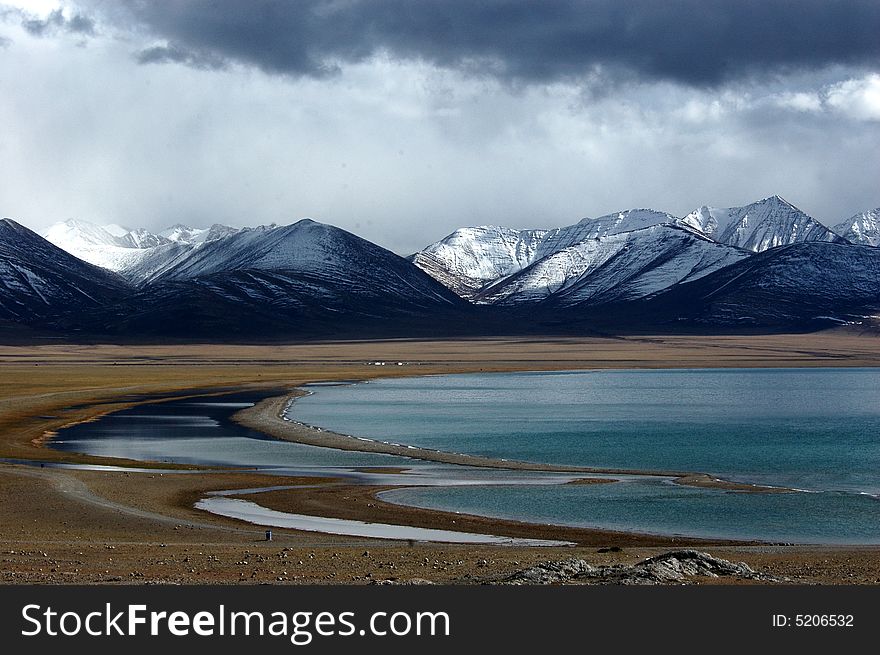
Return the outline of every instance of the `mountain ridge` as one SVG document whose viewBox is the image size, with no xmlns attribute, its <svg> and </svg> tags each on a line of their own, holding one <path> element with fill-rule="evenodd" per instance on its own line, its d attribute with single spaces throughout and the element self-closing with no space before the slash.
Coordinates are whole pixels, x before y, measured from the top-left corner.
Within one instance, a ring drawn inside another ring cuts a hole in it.
<svg viewBox="0 0 880 655">
<path fill-rule="evenodd" d="M 666 224 L 651 226 L 588 239 L 557 251 L 516 274 L 485 289 L 478 299 L 484 302 L 504 304 L 526 304 L 559 296 L 562 302 L 572 305 L 587 303 L 598 304 L 616 299 L 636 299 L 652 295 L 672 286 L 700 277 L 748 256 L 746 252 L 713 241 L 683 226 Z"/>
<path fill-rule="evenodd" d="M 717 208 L 702 206 L 681 219 L 682 223 L 688 225 L 719 242 L 757 252 L 776 247 L 804 241 L 818 241 L 841 242 L 846 240 L 776 194 L 741 207 Z"/>
<path fill-rule="evenodd" d="M 75 252 L 68 252 L 7 218 L 0 227 L 0 319 L 68 333 L 209 338 L 270 334 L 280 338 L 391 337 L 527 333 L 531 334 L 631 330 L 642 324 L 664 329 L 781 329 L 880 319 L 880 248 L 844 240 L 777 195 L 739 208 L 701 208 L 683 218 L 652 209 L 630 209 L 551 229 L 519 230 L 501 226 L 465 227 L 405 258 L 340 228 L 306 219 L 280 226 L 191 228 L 180 223 L 158 233 L 116 225 L 100 226 L 73 220 L 55 224 L 48 234 Z M 864 212 L 845 223 L 870 228 L 871 212 Z M 118 273 L 76 257 L 80 251 L 116 268 Z"/>
<path fill-rule="evenodd" d="M 507 287 L 501 294 L 507 299 L 512 280 L 544 259 L 561 257 L 569 248 L 590 249 L 590 242 L 642 229 L 660 226 L 673 226 L 686 229 L 717 243 L 753 253 L 796 242 L 817 240 L 844 243 L 844 239 L 779 196 L 772 196 L 741 207 L 718 209 L 704 206 L 682 218 L 652 209 L 630 209 L 594 218 L 585 218 L 572 225 L 548 230 L 518 230 L 495 226 L 461 228 L 409 257 L 412 262 L 463 297 L 476 302 L 491 302 L 498 297 L 497 290 Z M 559 268 L 571 268 L 571 277 L 579 277 L 585 271 L 573 261 L 567 266 L 561 263 L 551 274 L 552 262 L 545 262 L 546 283 L 535 282 L 524 287 L 528 302 L 536 288 L 563 290 L 571 284 L 570 280 L 558 279 Z M 515 251 L 516 257 L 507 242 L 515 236 L 517 245 L 525 241 L 529 246 Z"/>
</svg>

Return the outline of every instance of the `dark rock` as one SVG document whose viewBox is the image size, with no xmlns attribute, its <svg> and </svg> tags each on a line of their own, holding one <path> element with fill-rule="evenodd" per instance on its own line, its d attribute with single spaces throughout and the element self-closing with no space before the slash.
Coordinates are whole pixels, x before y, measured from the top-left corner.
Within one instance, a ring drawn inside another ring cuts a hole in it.
<svg viewBox="0 0 880 655">
<path fill-rule="evenodd" d="M 693 550 L 682 550 L 667 553 L 643 560 L 633 565 L 594 566 L 581 559 L 571 559 L 559 561 L 548 561 L 515 573 L 503 580 L 501 584 L 558 584 L 571 583 L 641 585 L 664 584 L 681 584 L 689 582 L 689 578 L 700 576 L 713 578 L 726 577 L 774 582 L 782 581 L 774 576 L 754 571 L 746 563 L 735 563 Z"/>
</svg>

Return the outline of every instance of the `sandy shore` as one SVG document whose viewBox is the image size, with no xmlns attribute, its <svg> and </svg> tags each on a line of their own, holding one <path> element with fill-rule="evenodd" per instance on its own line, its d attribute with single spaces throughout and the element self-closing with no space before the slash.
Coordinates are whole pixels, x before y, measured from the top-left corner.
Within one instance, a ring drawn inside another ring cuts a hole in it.
<svg viewBox="0 0 880 655">
<path fill-rule="evenodd" d="M 631 561 L 690 543 L 721 557 L 745 561 L 755 568 L 800 582 L 880 583 L 880 548 L 868 548 L 733 544 L 537 526 L 388 505 L 374 498 L 375 488 L 346 486 L 330 480 L 308 480 L 309 488 L 247 497 L 278 509 L 368 520 L 451 527 L 512 535 L 576 537 L 577 547 L 536 548 L 395 543 L 277 529 L 274 542 L 264 542 L 262 529 L 195 510 L 192 503 L 209 491 L 283 484 L 303 485 L 303 479 L 281 480 L 246 472 L 205 472 L 185 474 L 74 471 L 0 464 L 0 552 L 3 582 L 94 583 L 123 582 L 282 582 L 325 583 L 417 578 L 459 583 L 483 581 L 547 559 L 578 556 L 599 564 Z M 120 460 L 78 456 L 44 448 L 43 435 L 65 424 L 143 402 L 142 395 L 251 386 L 269 389 L 290 389 L 305 382 L 459 372 L 601 368 L 735 366 L 880 366 L 880 339 L 840 332 L 807 335 L 744 337 L 518 340 L 477 340 L 458 342 L 401 341 L 290 346 L 80 346 L 0 347 L 0 457 L 119 464 Z M 405 362 L 403 366 L 375 366 L 380 361 Z"/>
<path fill-rule="evenodd" d="M 663 470 L 641 470 L 559 465 L 492 458 L 423 448 L 360 438 L 302 424 L 283 418 L 292 401 L 306 393 L 302 390 L 297 389 L 286 395 L 266 399 L 249 408 L 239 411 L 232 417 L 234 421 L 244 426 L 286 441 L 347 451 L 387 454 L 440 463 L 495 469 L 547 472 L 612 475 L 635 475 L 671 478 L 677 484 L 742 492 L 779 493 L 792 492 L 788 488 L 746 484 L 717 478 L 704 473 Z M 596 483 L 599 479 L 584 479 L 580 483 Z"/>
</svg>

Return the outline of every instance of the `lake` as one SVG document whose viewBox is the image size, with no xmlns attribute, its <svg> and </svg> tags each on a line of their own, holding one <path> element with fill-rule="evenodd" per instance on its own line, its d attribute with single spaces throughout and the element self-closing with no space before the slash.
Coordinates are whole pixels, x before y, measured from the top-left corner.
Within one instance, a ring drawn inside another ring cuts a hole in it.
<svg viewBox="0 0 880 655">
<path fill-rule="evenodd" d="M 202 464 L 250 466 L 277 473 L 336 473 L 389 484 L 415 483 L 427 486 L 387 492 L 382 498 L 392 502 L 526 520 L 669 534 L 822 543 L 880 543 L 880 402 L 880 369 L 741 369 L 737 370 L 666 370 L 452 375 L 381 380 L 349 385 L 311 387 L 312 394 L 296 401 L 288 412 L 291 419 L 347 434 L 464 453 L 537 462 L 640 470 L 657 469 L 705 472 L 738 481 L 796 488 L 802 492 L 785 494 L 749 494 L 679 486 L 666 479 L 623 475 L 617 484 L 564 486 L 564 477 L 518 471 L 495 471 L 429 463 L 385 455 L 337 451 L 267 439 L 228 420 L 232 413 L 261 399 L 260 393 L 143 405 L 63 430 L 53 444 L 55 448 L 98 455 Z M 404 464 L 413 472 L 376 478 L 358 471 L 356 467 Z"/>
<path fill-rule="evenodd" d="M 748 494 L 683 487 L 666 481 L 638 478 L 612 485 L 485 488 L 469 487 L 400 490 L 383 495 L 386 500 L 425 507 L 548 522 L 684 535 L 834 543 L 879 543 L 880 534 L 880 369 L 732 369 L 728 370 L 644 370 L 460 375 L 393 379 L 322 389 L 292 405 L 289 418 L 343 433 L 456 452 L 536 462 L 642 470 L 674 470 L 704 472 L 737 481 L 799 489 L 803 494 Z"/>
</svg>

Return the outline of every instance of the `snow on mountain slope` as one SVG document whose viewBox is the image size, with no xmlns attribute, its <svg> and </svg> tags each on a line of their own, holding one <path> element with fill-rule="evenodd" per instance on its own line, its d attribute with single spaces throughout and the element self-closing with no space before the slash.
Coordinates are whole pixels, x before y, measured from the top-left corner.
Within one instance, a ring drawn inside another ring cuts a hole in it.
<svg viewBox="0 0 880 655">
<path fill-rule="evenodd" d="M 206 233 L 206 229 L 193 228 L 182 224 L 176 224 L 159 232 L 159 235 L 173 242 L 180 243 L 186 243 L 191 244 L 201 236 Z"/>
<path fill-rule="evenodd" d="M 122 297 L 130 291 L 124 280 L 115 274 L 80 260 L 50 243 L 32 231 L 9 219 L 0 219 L 0 317 L 28 323 L 67 312 L 90 310 L 105 303 Z"/>
<path fill-rule="evenodd" d="M 587 239 L 594 239 L 636 230 L 657 225 L 663 225 L 676 224 L 679 219 L 671 214 L 650 209 L 631 209 L 606 215 L 596 218 L 585 218 L 574 225 L 561 228 L 548 236 L 540 255 L 544 256 Z"/>
<path fill-rule="evenodd" d="M 135 284 L 141 284 L 179 262 L 192 249 L 205 243 L 217 240 L 238 232 L 236 228 L 216 224 L 204 229 L 196 229 L 178 225 L 156 234 L 142 228 L 132 230 L 115 224 L 100 226 L 84 221 L 72 219 L 52 225 L 42 233 L 45 238 L 62 249 L 87 262 L 118 273 Z"/>
<path fill-rule="evenodd" d="M 650 209 L 631 209 L 594 218 L 585 218 L 573 225 L 549 231 L 537 249 L 532 263 L 565 249 L 588 240 L 593 240 L 659 225 L 675 225 L 680 220 L 671 214 Z"/>
<path fill-rule="evenodd" d="M 471 326 L 472 306 L 402 257 L 340 229 L 304 219 L 290 226 L 245 229 L 229 237 L 195 247 L 172 244 L 176 248 L 187 248 L 174 265 L 155 274 L 134 295 L 89 317 L 89 329 L 98 332 L 137 332 L 198 335 L 237 334 L 253 339 L 262 334 L 295 336 L 435 334 Z"/>
<path fill-rule="evenodd" d="M 138 264 L 150 248 L 169 243 L 168 240 L 142 229 L 132 230 L 116 225 L 112 225 L 101 227 L 85 221 L 69 219 L 52 225 L 43 232 L 42 236 L 51 243 L 84 261 L 118 273 L 123 273 Z"/>
<path fill-rule="evenodd" d="M 278 270 L 299 269 L 329 264 L 334 265 L 343 264 L 344 252 L 335 257 L 333 253 L 335 232 L 340 230 L 306 219 L 291 225 L 282 227 L 266 226 L 247 228 L 225 239 L 204 244 L 201 248 L 193 249 L 188 257 L 162 274 L 160 279 L 167 280 L 190 279 L 219 273 L 245 269 L 266 270 Z"/>
<path fill-rule="evenodd" d="M 220 224 L 214 224 L 209 228 L 195 228 L 181 224 L 176 224 L 159 232 L 160 236 L 172 242 L 183 244 L 196 245 L 222 238 L 237 233 L 240 229 Z"/>
<path fill-rule="evenodd" d="M 169 243 L 168 239 L 152 233 L 142 228 L 134 229 L 119 237 L 122 246 L 140 249 L 157 247 L 157 246 Z"/>
<path fill-rule="evenodd" d="M 834 231 L 846 239 L 853 243 L 861 245 L 880 246 L 880 208 L 875 209 L 857 214 L 835 226 Z"/>
<path fill-rule="evenodd" d="M 718 242 L 757 252 L 784 245 L 808 241 L 844 242 L 841 237 L 777 195 L 742 207 L 724 208 L 715 208 L 704 206 L 692 212 L 681 220 L 683 224 L 698 230 Z"/>
<path fill-rule="evenodd" d="M 241 229 L 219 224 L 212 224 L 210 228 L 208 228 L 204 235 L 202 242 L 210 242 L 238 233 Z"/>
<path fill-rule="evenodd" d="M 115 270 L 128 281 L 136 285 L 143 285 L 175 266 L 188 257 L 196 247 L 188 244 L 169 242 L 151 248 L 137 249 L 125 249 L 119 252 L 119 258 L 108 263 L 113 265 L 106 267 Z"/>
<path fill-rule="evenodd" d="M 410 257 L 410 261 L 462 297 L 471 298 L 486 285 L 523 269 L 535 260 L 539 247 L 550 231 L 546 230 L 516 230 L 504 227 L 483 226 L 462 228 Z"/>
<path fill-rule="evenodd" d="M 516 274 L 541 259 L 585 240 L 598 238 L 655 225 L 675 223 L 678 219 L 670 214 L 647 209 L 633 209 L 596 218 L 586 218 L 574 225 L 553 229 L 517 230 L 505 227 L 489 226 L 461 228 L 443 239 L 412 255 L 409 259 L 427 273 L 464 298 L 474 299 L 482 290 L 509 276 Z"/>
<path fill-rule="evenodd" d="M 103 246 L 99 245 L 74 245 L 68 244 L 62 246 L 50 239 L 46 239 L 69 253 L 86 262 L 128 277 L 128 272 L 138 268 L 142 260 L 151 253 L 151 249 L 128 247 L 112 245 Z"/>
<path fill-rule="evenodd" d="M 860 319 L 866 314 L 876 314 L 880 306 L 880 249 L 869 246 L 812 241 L 794 244 L 766 251 L 655 297 L 651 302 L 679 321 L 689 319 L 701 323 L 728 325 L 763 326 L 786 325 L 814 326 L 818 323 L 831 324 Z"/>
<path fill-rule="evenodd" d="M 120 239 L 128 232 L 117 233 L 124 229 L 117 225 L 109 226 L 112 231 L 86 221 L 70 219 L 53 224 L 40 235 L 57 246 L 69 252 L 97 246 L 122 246 Z"/>
<path fill-rule="evenodd" d="M 747 252 L 717 243 L 689 229 L 673 225 L 656 224 L 645 228 L 586 239 L 543 258 L 523 271 L 489 287 L 476 297 L 478 302 L 502 305 L 524 305 L 552 298 L 558 306 L 567 306 L 629 300 L 645 297 L 686 281 L 695 279 L 750 256 Z"/>
<path fill-rule="evenodd" d="M 389 299 L 393 302 L 413 303 L 422 306 L 460 306 L 462 300 L 402 257 L 339 228 L 304 219 L 288 226 L 247 228 L 223 239 L 206 243 L 192 250 L 177 263 L 150 279 L 154 282 L 179 281 L 226 275 L 240 271 L 254 271 L 308 274 L 315 285 L 316 294 L 330 285 L 334 288 L 333 295 L 348 294 L 352 299 L 367 297 Z"/>
</svg>

